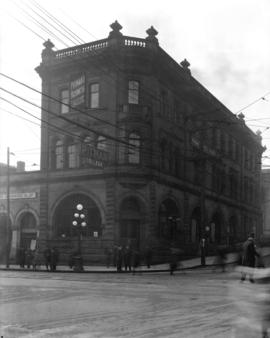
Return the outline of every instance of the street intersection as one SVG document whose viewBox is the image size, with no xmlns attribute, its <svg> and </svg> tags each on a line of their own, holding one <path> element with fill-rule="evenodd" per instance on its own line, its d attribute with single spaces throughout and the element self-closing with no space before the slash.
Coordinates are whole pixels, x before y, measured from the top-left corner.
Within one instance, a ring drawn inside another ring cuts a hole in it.
<svg viewBox="0 0 270 338">
<path fill-rule="evenodd" d="M 93 337 L 107 338 L 120 337 L 176 337 L 233 337 L 234 323 L 239 314 L 235 302 L 235 296 L 230 291 L 234 285 L 239 285 L 238 273 L 234 272 L 212 272 L 210 268 L 181 271 L 172 276 L 167 273 L 105 274 L 61 273 L 14 271 L 1 271 L 0 284 L 1 297 L 0 314 L 1 334 L 4 338 L 31 337 L 35 338 L 48 337 L 78 337 L 82 338 Z"/>
</svg>

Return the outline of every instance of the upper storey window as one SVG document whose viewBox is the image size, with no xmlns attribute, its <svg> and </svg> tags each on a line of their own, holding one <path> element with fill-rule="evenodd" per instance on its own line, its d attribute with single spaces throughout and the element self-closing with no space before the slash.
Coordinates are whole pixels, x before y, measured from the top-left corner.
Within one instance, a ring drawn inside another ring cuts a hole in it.
<svg viewBox="0 0 270 338">
<path fill-rule="evenodd" d="M 128 103 L 131 104 L 138 104 L 139 102 L 139 82 L 137 81 L 132 80 L 128 82 Z"/>
<path fill-rule="evenodd" d="M 99 87 L 99 83 L 92 83 L 94 84 L 90 84 L 89 89 L 89 107 L 92 108 L 98 108 L 99 106 L 99 92 L 100 88 Z"/>
<path fill-rule="evenodd" d="M 139 135 L 136 133 L 130 133 L 129 135 L 128 144 L 129 142 L 128 157 L 128 163 L 137 164 L 141 163 L 140 162 L 140 150 L 141 144 L 140 135 Z"/>
<path fill-rule="evenodd" d="M 64 114 L 69 112 L 69 106 L 68 106 L 70 102 L 69 95 L 69 90 L 67 89 L 63 89 L 63 91 L 62 89 L 60 93 L 61 109 L 60 107 L 61 114 Z"/>
</svg>

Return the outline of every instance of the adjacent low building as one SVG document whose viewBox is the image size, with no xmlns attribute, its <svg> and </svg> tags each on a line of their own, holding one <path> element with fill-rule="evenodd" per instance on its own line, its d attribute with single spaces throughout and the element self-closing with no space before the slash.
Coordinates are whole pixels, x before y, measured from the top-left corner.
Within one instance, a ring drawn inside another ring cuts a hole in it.
<svg viewBox="0 0 270 338">
<path fill-rule="evenodd" d="M 153 27 L 149 28 L 145 39 L 125 36 L 121 33 L 122 26 L 117 22 L 113 22 L 108 38 L 54 52 L 52 43 L 48 40 L 42 53 L 42 62 L 36 69 L 42 81 L 41 171 L 11 174 L 11 199 L 12 249 L 36 242 L 42 251 L 47 245 L 58 247 L 62 261 L 67 261 L 69 255 L 78 249 L 78 229 L 73 224 L 77 204 L 83 204 L 86 225 L 82 230 L 81 245 L 86 262 L 92 263 L 102 261 L 106 248 L 116 244 L 124 245 L 128 243 L 141 250 L 150 245 L 153 249 L 156 259 L 161 259 L 164 252 L 171 246 L 179 247 L 187 254 L 197 254 L 200 239 L 205 237 L 210 248 L 219 245 L 231 245 L 245 239 L 249 231 L 255 231 L 259 237 L 262 232 L 262 215 L 260 199 L 260 180 L 262 147 L 260 133 L 255 134 L 245 125 L 244 116 L 233 114 L 192 76 L 189 63 L 186 59 L 179 64 L 160 47 L 157 37 L 158 33 Z M 2 216 L 6 214 L 6 206 L 4 198 L 0 206 Z M 2 176 L 1 193 L 4 188 Z"/>
</svg>

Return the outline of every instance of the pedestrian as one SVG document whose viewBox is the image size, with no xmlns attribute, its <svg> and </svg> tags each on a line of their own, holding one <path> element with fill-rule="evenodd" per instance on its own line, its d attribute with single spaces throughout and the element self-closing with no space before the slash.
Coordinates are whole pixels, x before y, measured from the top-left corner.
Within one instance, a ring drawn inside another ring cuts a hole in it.
<svg viewBox="0 0 270 338">
<path fill-rule="evenodd" d="M 44 259 L 47 272 L 48 271 L 49 271 L 50 264 L 51 260 L 51 251 L 49 247 L 47 247 L 44 251 Z"/>
<path fill-rule="evenodd" d="M 33 270 L 36 271 L 39 267 L 40 269 L 41 263 L 39 252 L 37 248 L 33 253 L 33 261 L 32 259 Z"/>
<path fill-rule="evenodd" d="M 178 260 L 177 253 L 175 248 L 171 247 L 170 250 L 170 263 L 169 265 L 170 275 L 173 275 L 175 270 L 177 269 L 178 265 Z"/>
<path fill-rule="evenodd" d="M 248 273 L 246 270 L 242 271 L 241 278 L 241 282 L 245 281 L 247 273 L 249 276 L 249 281 L 254 284 L 252 269 L 256 268 L 255 267 L 256 257 L 257 257 L 261 256 L 257 253 L 254 241 L 255 235 L 254 233 L 250 233 L 248 239 L 244 242 L 243 247 L 242 265 L 245 267 L 248 267 Z"/>
<path fill-rule="evenodd" d="M 59 257 L 59 253 L 57 249 L 57 248 L 53 247 L 55 248 L 52 248 L 51 252 L 50 267 L 51 271 L 56 271 L 56 269 L 58 262 Z"/>
<path fill-rule="evenodd" d="M 122 272 L 123 255 L 123 251 L 122 246 L 118 246 L 116 254 L 116 262 L 117 272 Z"/>
<path fill-rule="evenodd" d="M 25 255 L 25 263 L 28 269 L 31 267 L 33 258 L 33 253 L 31 249 L 27 249 Z"/>
<path fill-rule="evenodd" d="M 131 247 L 128 245 L 127 244 L 124 248 L 123 256 L 124 258 L 124 263 L 125 271 L 131 271 L 131 267 L 132 253 Z"/>
</svg>

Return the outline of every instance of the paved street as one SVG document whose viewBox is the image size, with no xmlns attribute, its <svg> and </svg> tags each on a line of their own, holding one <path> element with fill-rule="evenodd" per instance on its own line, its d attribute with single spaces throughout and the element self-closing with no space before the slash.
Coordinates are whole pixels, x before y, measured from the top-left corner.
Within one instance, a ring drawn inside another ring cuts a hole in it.
<svg viewBox="0 0 270 338">
<path fill-rule="evenodd" d="M 228 290 L 234 285 L 239 285 L 238 275 L 234 273 L 212 273 L 210 269 L 202 269 L 183 272 L 177 272 L 173 277 L 166 273 L 136 274 L 85 274 L 61 273 L 1 271 L 0 283 L 1 295 L 0 315 L 1 327 L 1 334 L 4 338 L 27 337 L 98 337 L 102 338 L 115 337 L 232 337 L 232 323 L 236 318 L 236 311 L 233 298 Z"/>
</svg>

